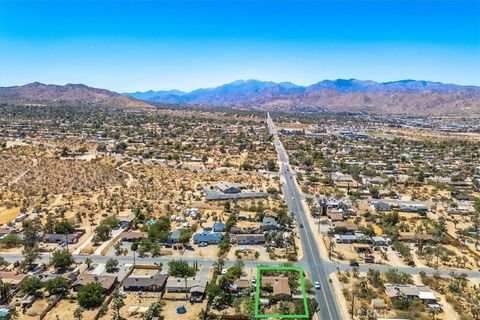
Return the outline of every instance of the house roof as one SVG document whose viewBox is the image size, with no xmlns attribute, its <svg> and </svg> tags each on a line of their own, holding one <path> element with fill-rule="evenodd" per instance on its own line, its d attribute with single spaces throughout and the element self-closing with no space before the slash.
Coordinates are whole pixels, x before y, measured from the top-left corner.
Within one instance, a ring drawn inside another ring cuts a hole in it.
<svg viewBox="0 0 480 320">
<path fill-rule="evenodd" d="M 217 188 L 222 191 L 222 190 L 226 190 L 230 188 L 234 188 L 239 189 L 246 187 L 242 184 L 233 183 L 227 182 L 221 182 L 217 184 Z"/>
<path fill-rule="evenodd" d="M 186 288 L 191 288 L 195 286 L 206 287 L 207 283 L 207 280 L 205 279 L 192 278 L 188 278 L 185 280 L 184 278 L 168 277 L 166 286 L 169 288 L 183 288 L 188 287 Z"/>
<path fill-rule="evenodd" d="M 123 233 L 122 231 L 121 238 L 124 239 L 135 239 L 146 238 L 148 237 L 148 233 L 144 232 L 134 231 L 124 231 Z"/>
<path fill-rule="evenodd" d="M 124 222 L 128 222 L 128 223 L 132 222 L 135 218 L 135 215 L 133 214 L 129 214 L 131 215 L 119 217 L 120 223 Z"/>
<path fill-rule="evenodd" d="M 264 217 L 262 222 L 262 226 L 276 226 L 274 227 L 278 226 L 278 225 L 274 218 L 270 217 Z"/>
<path fill-rule="evenodd" d="M 398 238 L 398 240 L 413 240 L 415 237 L 421 240 L 427 241 L 432 240 L 433 240 L 433 236 L 429 234 L 424 233 L 416 235 L 415 233 L 411 232 L 400 232 Z"/>
<path fill-rule="evenodd" d="M 101 285 L 103 289 L 107 290 L 107 291 L 111 289 L 117 280 L 117 276 L 99 276 L 92 274 L 87 274 L 85 273 L 78 276 L 77 281 L 73 284 L 76 285 L 83 286 L 93 282 L 97 282 Z"/>
<path fill-rule="evenodd" d="M 372 241 L 377 242 L 385 242 L 389 241 L 385 238 L 381 236 L 373 236 L 371 237 Z"/>
<path fill-rule="evenodd" d="M 329 220 L 336 221 L 343 221 L 343 214 L 339 213 L 328 213 L 327 216 L 331 219 Z"/>
<path fill-rule="evenodd" d="M 277 277 L 273 276 L 265 276 L 261 278 L 261 283 L 262 287 L 270 285 L 273 289 L 273 295 L 278 295 L 282 294 L 291 296 L 291 291 L 290 286 L 288 281 L 288 277 L 282 276 Z"/>
<path fill-rule="evenodd" d="M 385 283 L 384 285 L 387 296 L 391 298 L 396 298 L 399 292 L 407 296 L 413 296 L 422 299 L 432 300 L 436 299 L 434 295 L 429 288 L 424 285 L 415 285 L 395 284 Z M 421 292 L 421 296 L 424 298 L 419 297 Z"/>
<path fill-rule="evenodd" d="M 171 233 L 168 238 L 174 240 L 178 240 L 180 237 L 180 229 L 176 229 L 175 231 L 171 232 Z"/>
<path fill-rule="evenodd" d="M 217 222 L 213 224 L 212 228 L 215 230 L 215 229 L 219 229 L 223 230 L 225 228 L 225 224 L 220 222 Z"/>
<path fill-rule="evenodd" d="M 251 284 L 250 280 L 246 279 L 238 279 L 234 281 L 234 283 L 237 287 L 238 288 L 248 288 L 252 285 Z"/>
<path fill-rule="evenodd" d="M 0 235 L 4 235 L 14 233 L 14 231 L 10 229 L 6 228 L 0 228 Z"/>
<path fill-rule="evenodd" d="M 163 274 L 155 274 L 157 275 L 149 276 L 134 276 L 132 275 L 125 279 L 123 285 L 124 283 L 124 287 L 147 287 L 156 286 L 160 287 L 164 286 L 167 280 L 168 276 L 169 275 Z"/>
<path fill-rule="evenodd" d="M 75 232 L 77 233 L 63 234 L 54 234 L 56 233 L 50 234 L 44 234 L 43 239 L 45 241 L 53 241 L 64 240 L 68 239 L 69 242 L 73 240 L 74 239 L 76 239 L 80 238 L 81 234 L 82 233 Z"/>
<path fill-rule="evenodd" d="M 220 233 L 212 232 L 205 232 L 201 233 L 197 233 L 193 236 L 193 240 L 200 241 L 220 241 L 223 237 L 224 236 Z"/>
<path fill-rule="evenodd" d="M 420 291 L 418 295 L 419 298 L 423 300 L 436 300 L 436 298 L 432 291 L 427 291 L 429 292 Z"/>
<path fill-rule="evenodd" d="M 0 280 L 11 285 L 16 285 L 20 283 L 26 278 L 29 276 L 27 275 L 14 272 L 5 271 L 1 271 L 0 274 Z"/>
<path fill-rule="evenodd" d="M 252 240 L 256 241 L 260 240 L 264 241 L 264 235 L 262 234 L 237 234 L 235 238 L 237 242 L 238 241 L 240 240 L 247 241 Z"/>
<path fill-rule="evenodd" d="M 344 227 L 348 230 L 358 230 L 358 226 L 352 223 L 343 221 L 338 221 L 333 223 L 333 227 Z"/>
</svg>

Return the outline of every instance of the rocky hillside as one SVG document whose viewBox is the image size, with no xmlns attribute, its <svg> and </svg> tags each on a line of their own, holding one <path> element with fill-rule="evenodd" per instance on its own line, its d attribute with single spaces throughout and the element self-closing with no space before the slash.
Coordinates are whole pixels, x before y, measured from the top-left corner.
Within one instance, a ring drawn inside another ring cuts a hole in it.
<svg viewBox="0 0 480 320">
<path fill-rule="evenodd" d="M 116 108 L 124 108 L 128 109 L 141 108 L 153 108 L 153 106 L 147 102 L 138 100 L 134 98 L 122 95 L 108 90 L 89 87 L 83 84 L 49 85 L 36 82 L 20 86 L 4 87 L 0 87 L 0 102 L 4 102 L 16 104 L 31 104 L 48 105 L 63 104 L 97 106 Z"/>
</svg>

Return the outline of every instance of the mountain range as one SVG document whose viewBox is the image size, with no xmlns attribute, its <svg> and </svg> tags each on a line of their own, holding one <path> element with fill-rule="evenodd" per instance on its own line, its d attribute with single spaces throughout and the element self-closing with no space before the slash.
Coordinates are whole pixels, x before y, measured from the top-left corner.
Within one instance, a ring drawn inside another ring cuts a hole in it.
<svg viewBox="0 0 480 320">
<path fill-rule="evenodd" d="M 188 92 L 178 90 L 137 92 L 120 94 L 109 90 L 93 88 L 82 84 L 49 85 L 36 82 L 21 86 L 9 87 L 0 87 L 0 102 L 27 104 L 53 105 L 58 104 L 103 106 L 107 107 L 132 109 L 145 108 L 150 109 L 163 104 L 200 106 L 209 108 L 224 107 L 272 111 L 319 111 L 342 112 L 363 112 L 379 114 L 444 115 L 480 115 L 480 87 L 455 85 L 429 81 L 407 80 L 388 82 L 378 82 L 367 80 L 345 79 L 324 80 L 309 86 L 301 86 L 288 82 L 276 82 L 253 80 L 240 80 L 213 88 L 199 89 Z"/>
<path fill-rule="evenodd" d="M 324 80 L 309 86 L 301 86 L 288 82 L 277 83 L 273 82 L 253 80 L 240 80 L 212 88 L 194 90 L 190 92 L 184 92 L 176 90 L 127 93 L 125 95 L 157 103 L 239 107 L 263 110 L 297 111 L 301 110 L 320 111 L 327 111 L 366 112 L 383 114 L 402 113 L 421 115 L 434 114 L 480 114 L 480 87 L 472 86 L 464 86 L 427 81 L 407 80 L 388 82 L 377 82 L 368 80 L 344 79 L 336 80 Z"/>
</svg>

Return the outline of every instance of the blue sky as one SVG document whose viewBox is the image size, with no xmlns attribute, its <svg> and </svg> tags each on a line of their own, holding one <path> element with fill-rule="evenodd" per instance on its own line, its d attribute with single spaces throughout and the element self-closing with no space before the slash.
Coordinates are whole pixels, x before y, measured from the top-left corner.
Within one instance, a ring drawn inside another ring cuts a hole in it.
<svg viewBox="0 0 480 320">
<path fill-rule="evenodd" d="M 152 89 L 190 89 L 213 86 L 239 79 L 254 79 L 292 82 L 305 85 L 325 79 L 352 78 L 386 81 L 402 79 L 416 79 L 480 85 L 480 0 L 425 0 L 421 1 L 405 0 L 341 0 L 329 1 L 225 0 L 221 1 L 185 0 L 170 1 L 120 0 L 57 0 L 0 0 L 0 86 L 18 85 L 36 81 L 59 84 L 80 83 L 122 92 Z"/>
</svg>

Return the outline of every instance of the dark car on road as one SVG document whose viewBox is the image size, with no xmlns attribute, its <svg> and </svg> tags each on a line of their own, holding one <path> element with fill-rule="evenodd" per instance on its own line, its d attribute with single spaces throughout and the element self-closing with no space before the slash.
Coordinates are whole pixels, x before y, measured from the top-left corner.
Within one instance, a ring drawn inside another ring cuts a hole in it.
<svg viewBox="0 0 480 320">
<path fill-rule="evenodd" d="M 359 267 L 359 263 L 355 261 L 351 261 L 349 265 L 351 267 Z"/>
</svg>

